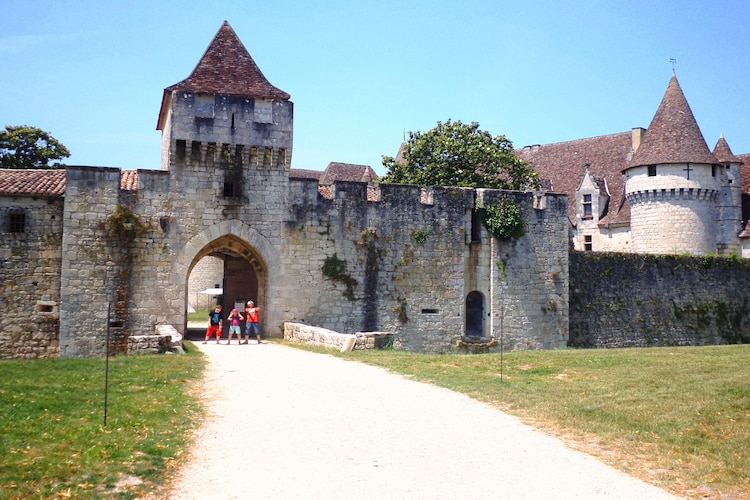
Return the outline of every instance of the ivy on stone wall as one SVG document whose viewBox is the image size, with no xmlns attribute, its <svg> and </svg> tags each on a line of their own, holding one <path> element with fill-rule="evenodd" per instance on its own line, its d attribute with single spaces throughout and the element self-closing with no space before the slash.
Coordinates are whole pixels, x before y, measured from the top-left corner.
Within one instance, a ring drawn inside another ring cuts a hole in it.
<svg viewBox="0 0 750 500">
<path fill-rule="evenodd" d="M 114 213 L 107 218 L 107 232 L 110 237 L 117 239 L 124 243 L 130 243 L 147 230 L 148 226 L 143 223 L 138 215 L 134 214 L 126 205 L 118 205 Z"/>
<path fill-rule="evenodd" d="M 354 294 L 354 288 L 358 282 L 348 274 L 347 269 L 346 261 L 338 258 L 336 252 L 332 256 L 326 257 L 322 267 L 322 272 L 324 277 L 333 281 L 342 283 L 347 288 L 343 295 L 349 300 L 352 301 L 356 300 Z"/>
<path fill-rule="evenodd" d="M 507 197 L 501 199 L 496 202 L 485 205 L 479 199 L 477 210 L 480 218 L 491 235 L 501 240 L 513 240 L 519 238 L 525 234 L 525 223 L 523 220 L 520 208 L 512 198 Z"/>
</svg>

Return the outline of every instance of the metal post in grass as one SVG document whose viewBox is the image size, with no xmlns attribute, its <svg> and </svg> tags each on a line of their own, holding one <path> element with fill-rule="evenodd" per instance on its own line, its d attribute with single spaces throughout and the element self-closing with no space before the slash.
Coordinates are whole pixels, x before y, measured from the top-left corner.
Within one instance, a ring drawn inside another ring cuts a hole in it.
<svg viewBox="0 0 750 500">
<path fill-rule="evenodd" d="M 110 341 L 110 315 L 111 303 L 108 301 L 107 316 L 106 336 L 105 361 L 105 376 L 104 399 L 104 408 L 103 427 L 107 425 L 108 392 L 108 381 L 109 363 Z"/>
<path fill-rule="evenodd" d="M 501 384 L 503 381 L 504 355 L 504 294 L 502 288 L 501 290 L 500 318 L 500 378 Z"/>
</svg>

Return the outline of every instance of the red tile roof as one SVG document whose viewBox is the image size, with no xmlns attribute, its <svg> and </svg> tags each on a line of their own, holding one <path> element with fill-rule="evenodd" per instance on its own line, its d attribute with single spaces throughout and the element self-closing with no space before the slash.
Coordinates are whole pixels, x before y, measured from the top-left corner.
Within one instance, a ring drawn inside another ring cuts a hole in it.
<svg viewBox="0 0 750 500">
<path fill-rule="evenodd" d="M 66 169 L 29 170 L 23 169 L 0 169 L 0 195 L 50 196 L 49 197 L 61 196 L 65 193 L 66 179 Z M 127 191 L 136 191 L 138 186 L 138 176 L 136 170 L 121 170 L 120 189 Z"/>
<path fill-rule="evenodd" d="M 740 161 L 732 152 L 726 140 L 722 135 L 717 142 L 712 153 L 720 162 L 725 163 L 737 162 Z"/>
<path fill-rule="evenodd" d="M 567 194 L 569 198 L 568 215 L 572 224 L 576 222 L 576 191 L 585 173 L 586 163 L 590 165 L 589 170 L 601 187 L 601 180 L 606 179 L 607 188 L 611 197 L 607 213 L 601 220 L 601 224 L 627 224 L 630 220 L 630 207 L 624 197 L 625 179 L 622 173 L 632 152 L 632 132 L 612 134 L 564 142 L 541 145 L 529 146 L 516 150 L 517 156 L 530 164 L 538 174 L 541 182 L 549 181 L 551 191 Z"/>
<path fill-rule="evenodd" d="M 290 179 L 312 179 L 319 180 L 323 173 L 324 172 L 316 170 L 302 169 L 290 168 L 289 173 Z"/>
<path fill-rule="evenodd" d="M 138 185 L 138 174 L 136 170 L 121 170 L 120 187 L 121 190 L 130 191 L 137 191 Z"/>
<path fill-rule="evenodd" d="M 719 162 L 711 153 L 699 128 L 689 105 L 684 95 L 675 75 L 673 75 L 660 105 L 641 141 L 641 145 L 628 165 L 630 167 L 658 164 L 683 163 L 702 163 L 715 164 Z"/>
<path fill-rule="evenodd" d="M 269 99 L 288 100 L 290 95 L 270 84 L 228 22 L 224 21 L 222 25 L 190 76 L 178 83 L 166 88 L 164 92 L 179 91 L 185 91 L 194 93 L 223 94 Z"/>
<path fill-rule="evenodd" d="M 320 178 L 320 184 L 325 185 L 329 185 L 338 180 L 357 182 L 371 182 L 378 179 L 378 177 L 374 170 L 368 165 L 355 164 L 336 162 L 330 162 Z"/>
<path fill-rule="evenodd" d="M 20 195 L 43 196 L 60 196 L 64 193 L 65 187 L 66 173 L 65 169 L 41 170 L 0 169 L 0 195 Z"/>
</svg>

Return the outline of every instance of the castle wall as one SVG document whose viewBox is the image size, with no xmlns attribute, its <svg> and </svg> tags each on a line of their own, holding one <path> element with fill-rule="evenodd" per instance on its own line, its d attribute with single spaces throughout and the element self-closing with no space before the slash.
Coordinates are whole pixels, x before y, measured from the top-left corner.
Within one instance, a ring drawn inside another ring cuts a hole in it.
<svg viewBox="0 0 750 500">
<path fill-rule="evenodd" d="M 570 252 L 570 345 L 574 347 L 638 347 L 684 345 L 706 345 L 750 342 L 750 262 L 737 258 L 697 257 L 682 255 L 647 255 Z"/>
<path fill-rule="evenodd" d="M 223 197 L 221 174 L 224 166 L 219 158 L 212 164 L 173 164 L 169 171 L 138 171 L 138 191 L 119 191 L 119 170 L 70 167 L 64 218 L 62 288 L 69 291 L 61 309 L 61 338 L 64 356 L 102 354 L 108 326 L 115 322 L 113 346 L 116 351 L 130 335 L 152 335 L 157 325 L 170 325 L 184 333 L 188 277 L 194 265 L 205 255 L 225 251 L 254 262 L 258 269 L 261 325 L 266 335 L 282 336 L 281 325 L 286 321 L 301 322 L 342 332 L 385 331 L 397 334 L 396 342 L 406 349 L 442 352 L 452 350 L 465 331 L 466 296 L 474 290 L 485 297 L 485 335 L 489 340 L 502 332 L 512 348 L 562 347 L 567 340 L 567 225 L 564 196 L 451 188 L 432 188 L 423 204 L 421 190 L 415 186 L 380 185 L 379 201 L 367 201 L 367 184 L 338 182 L 333 185 L 333 200 L 321 197 L 315 181 L 289 181 L 285 170 L 243 168 L 242 193 L 239 197 Z M 528 233 L 514 243 L 494 243 L 483 228 L 471 229 L 475 195 L 490 200 L 499 196 L 513 196 L 521 207 Z M 124 205 L 138 221 L 118 230 L 113 216 Z M 338 272 L 326 275 L 325 268 L 332 263 L 339 266 Z"/>
<path fill-rule="evenodd" d="M 120 170 L 113 168 L 87 167 L 66 167 L 66 190 L 63 217 L 62 250 L 62 261 L 60 283 L 62 297 L 60 305 L 60 356 L 83 356 L 104 354 L 107 331 L 112 314 L 107 310 L 126 307 L 115 292 L 123 287 L 123 282 L 127 280 L 128 267 L 122 256 L 126 246 L 116 237 L 110 237 L 107 230 L 108 217 L 115 213 L 119 198 Z"/>
<path fill-rule="evenodd" d="M 57 357 L 59 353 L 60 275 L 61 271 L 63 204 L 62 198 L 1 197 L 0 202 L 0 218 L 2 225 L 0 236 L 0 306 L 4 312 L 0 317 L 0 359 L 20 358 L 24 359 Z M 25 214 L 25 232 L 9 232 L 8 217 L 11 212 Z"/>
</svg>

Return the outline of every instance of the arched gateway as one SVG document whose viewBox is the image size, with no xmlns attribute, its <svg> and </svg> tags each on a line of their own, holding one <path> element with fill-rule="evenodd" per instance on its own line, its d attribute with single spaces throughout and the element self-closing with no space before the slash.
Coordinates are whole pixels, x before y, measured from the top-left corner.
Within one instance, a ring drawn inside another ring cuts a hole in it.
<svg viewBox="0 0 750 500">
<path fill-rule="evenodd" d="M 255 229 L 241 221 L 233 220 L 219 223 L 203 230 L 191 238 L 174 261 L 173 270 L 173 279 L 179 283 L 185 283 L 185 303 L 187 307 L 187 280 L 194 266 L 203 258 L 207 256 L 220 257 L 224 262 L 224 307 L 229 308 L 252 299 L 264 309 L 270 308 L 268 288 L 270 269 L 278 268 L 278 255 L 268 240 Z M 261 315 L 261 327 L 263 328 L 265 315 Z"/>
</svg>

